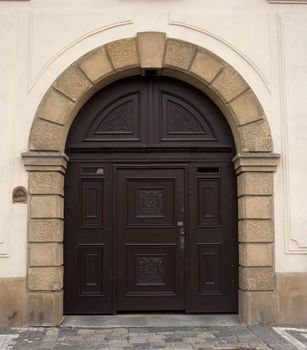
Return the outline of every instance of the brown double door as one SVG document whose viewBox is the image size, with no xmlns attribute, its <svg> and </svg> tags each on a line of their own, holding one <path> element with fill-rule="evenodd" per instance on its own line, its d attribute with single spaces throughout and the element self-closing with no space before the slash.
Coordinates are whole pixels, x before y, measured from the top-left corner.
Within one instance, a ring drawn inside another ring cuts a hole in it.
<svg viewBox="0 0 307 350">
<path fill-rule="evenodd" d="M 230 159 L 211 160 L 207 162 L 191 161 L 190 155 L 188 161 L 182 157 L 181 162 L 171 158 L 167 161 L 143 161 L 121 163 L 111 158 L 107 161 L 93 161 L 72 160 L 69 167 L 66 182 L 65 229 L 65 312 L 81 314 L 104 314 L 125 311 L 159 311 L 183 310 L 187 312 L 237 312 L 237 256 L 235 179 Z"/>
</svg>

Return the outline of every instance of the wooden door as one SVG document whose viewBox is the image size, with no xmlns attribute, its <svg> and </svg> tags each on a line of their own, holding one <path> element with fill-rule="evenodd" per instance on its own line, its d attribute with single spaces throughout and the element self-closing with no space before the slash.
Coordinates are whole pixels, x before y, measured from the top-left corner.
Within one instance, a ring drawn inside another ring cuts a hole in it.
<svg viewBox="0 0 307 350">
<path fill-rule="evenodd" d="M 221 112 L 211 100 L 200 91 L 178 80 L 164 77 L 132 77 L 114 83 L 98 92 L 83 106 L 74 121 L 68 135 L 66 151 L 70 159 L 65 180 L 64 313 L 104 314 L 120 311 L 183 310 L 187 312 L 237 312 L 238 268 L 236 180 L 232 162 L 235 148 L 230 128 Z"/>
<path fill-rule="evenodd" d="M 232 313 L 237 311 L 238 303 L 238 263 L 237 252 L 238 246 L 237 235 L 236 181 L 231 162 L 192 163 L 190 167 L 190 184 L 189 241 L 189 295 L 187 308 L 189 312 Z"/>
<path fill-rule="evenodd" d="M 184 169 L 144 166 L 136 167 L 116 167 L 116 237 L 114 253 L 116 272 L 116 311 L 155 310 L 185 310 L 185 270 L 184 247 L 180 242 L 179 231 L 184 221 L 185 192 Z"/>
<path fill-rule="evenodd" d="M 113 312 L 112 297 L 113 288 L 112 261 L 112 207 L 110 199 L 112 203 L 112 168 L 104 164 L 92 162 L 71 162 L 65 178 L 65 211 L 64 272 L 64 312 L 68 314 L 100 314 Z"/>
</svg>

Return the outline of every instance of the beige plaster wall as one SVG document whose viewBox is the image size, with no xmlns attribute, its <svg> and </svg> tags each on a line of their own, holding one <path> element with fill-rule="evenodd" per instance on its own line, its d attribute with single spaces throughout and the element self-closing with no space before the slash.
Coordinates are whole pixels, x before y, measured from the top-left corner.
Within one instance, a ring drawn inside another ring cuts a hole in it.
<svg viewBox="0 0 307 350">
<path fill-rule="evenodd" d="M 0 34 L 3 39 L 0 45 L 0 71 L 1 75 L 0 100 L 1 121 L 7 126 L 0 129 L 0 164 L 2 171 L 0 177 L 1 203 L 0 230 L 0 277 L 24 276 L 26 257 L 26 204 L 11 204 L 11 190 L 18 185 L 27 186 L 27 177 L 19 154 L 27 150 L 29 133 L 37 108 L 46 91 L 60 73 L 81 56 L 94 48 L 120 38 L 135 36 L 137 32 L 148 30 L 166 32 L 167 36 L 189 41 L 212 51 L 229 63 L 244 77 L 259 99 L 267 116 L 271 129 L 275 152 L 282 154 L 282 162 L 275 177 L 275 199 L 276 269 L 281 272 L 307 271 L 306 216 L 303 209 L 307 191 L 304 181 L 307 174 L 307 161 L 301 150 L 306 149 L 306 99 L 307 63 L 306 25 L 307 5 L 270 4 L 264 0 L 240 1 L 218 0 L 213 5 L 211 0 L 196 0 L 176 2 L 170 1 L 147 2 L 132 0 L 124 4 L 120 0 L 104 1 L 97 0 L 87 1 L 82 0 L 46 1 L 33 0 L 28 2 L 0 2 Z"/>
<path fill-rule="evenodd" d="M 165 32 L 168 37 L 177 38 L 206 48 L 222 58 L 242 75 L 258 98 L 267 117 L 271 130 L 274 152 L 281 154 L 281 164 L 274 176 L 274 202 L 269 204 L 274 208 L 275 253 L 271 254 L 267 245 L 263 248 L 269 261 L 280 274 L 307 272 L 307 254 L 305 202 L 307 195 L 304 183 L 307 173 L 307 159 L 303 152 L 307 147 L 307 117 L 306 113 L 307 51 L 307 5 L 270 4 L 264 0 L 216 0 L 213 7 L 211 0 L 197 0 L 175 2 L 168 0 L 150 2 L 131 0 L 127 3 L 117 0 L 108 1 L 92 0 L 32 0 L 28 2 L 0 2 L 0 36 L 5 39 L 0 42 L 0 119 L 5 128 L 0 128 L 0 212 L 0 278 L 22 277 L 26 276 L 27 255 L 27 204 L 12 204 L 11 193 L 15 186 L 22 185 L 28 188 L 28 179 L 20 154 L 27 150 L 31 126 L 38 107 L 44 95 L 56 78 L 72 63 L 91 50 L 115 40 L 128 37 L 135 37 L 137 32 L 148 31 Z M 242 264 L 257 264 L 257 257 L 253 252 L 254 247 L 247 244 L 241 252 Z M 40 263 L 34 247 L 29 256 L 32 264 Z M 53 205 L 57 216 L 61 209 L 55 199 Z M 285 288 L 283 282 L 278 283 L 278 292 Z M 261 230 L 265 238 L 268 226 Z M 53 254 L 59 254 L 58 247 L 54 247 Z M 99 67 L 108 72 L 109 67 Z"/>
</svg>

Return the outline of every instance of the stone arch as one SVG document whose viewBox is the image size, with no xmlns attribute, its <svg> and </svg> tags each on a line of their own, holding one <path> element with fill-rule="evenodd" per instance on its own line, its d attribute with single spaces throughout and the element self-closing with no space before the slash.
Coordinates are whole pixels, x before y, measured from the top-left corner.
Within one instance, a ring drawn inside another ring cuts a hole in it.
<svg viewBox="0 0 307 350">
<path fill-rule="evenodd" d="M 273 174 L 278 162 L 278 155 L 272 153 L 272 141 L 269 127 L 264 111 L 253 91 L 237 71 L 219 57 L 205 49 L 184 41 L 168 38 L 164 33 L 144 32 L 133 38 L 118 40 L 97 48 L 76 61 L 59 76 L 48 90 L 39 106 L 31 129 L 29 141 L 29 151 L 23 154 L 26 169 L 30 172 L 29 179 L 30 206 L 29 223 L 29 248 L 27 298 L 27 323 L 35 325 L 43 324 L 56 325 L 62 320 L 63 256 L 63 182 L 67 160 L 64 153 L 66 138 L 72 122 L 81 106 L 97 91 L 111 82 L 124 77 L 140 74 L 150 70 L 154 73 L 179 78 L 202 90 L 213 99 L 223 112 L 232 130 L 236 145 L 237 153 L 234 162 L 238 177 L 239 232 L 240 250 L 240 312 L 241 320 L 248 323 L 273 321 L 275 292 L 273 261 L 273 210 L 272 206 L 273 186 Z"/>
<path fill-rule="evenodd" d="M 136 38 L 122 39 L 97 48 L 75 62 L 59 76 L 48 90 L 37 111 L 30 135 L 29 149 L 43 151 L 64 151 L 66 136 L 70 126 L 78 110 L 89 97 L 104 86 L 120 78 L 141 73 L 145 70 L 158 70 L 159 74 L 177 77 L 201 89 L 213 99 L 223 111 L 233 132 L 238 152 L 272 152 L 272 144 L 270 131 L 265 114 L 256 96 L 246 82 L 234 68 L 213 53 L 193 44 L 175 39 L 166 39 L 165 33 L 156 33 L 147 32 L 138 34 Z"/>
</svg>

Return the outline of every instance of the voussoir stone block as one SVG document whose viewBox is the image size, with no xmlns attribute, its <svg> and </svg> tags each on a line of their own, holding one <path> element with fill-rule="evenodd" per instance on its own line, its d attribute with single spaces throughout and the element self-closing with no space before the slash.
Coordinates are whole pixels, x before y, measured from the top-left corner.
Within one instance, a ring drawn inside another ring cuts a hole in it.
<svg viewBox="0 0 307 350">
<path fill-rule="evenodd" d="M 236 121 L 237 125 L 244 125 L 262 119 L 264 115 L 264 112 L 258 100 L 253 92 L 249 88 L 249 90 L 245 92 L 233 101 L 229 103 L 230 108 L 233 114 Z"/>
<path fill-rule="evenodd" d="M 238 214 L 239 212 L 239 219 L 272 219 L 272 200 L 271 196 L 244 196 L 240 197 L 238 201 L 239 207 Z"/>
<path fill-rule="evenodd" d="M 63 220 L 59 219 L 37 219 L 29 221 L 29 242 L 63 242 Z"/>
<path fill-rule="evenodd" d="M 95 83 L 111 73 L 113 69 L 109 60 L 107 56 L 106 51 L 104 47 L 99 48 L 94 50 L 89 53 L 83 57 L 79 61 L 79 65 L 82 70 L 91 81 Z"/>
<path fill-rule="evenodd" d="M 196 46 L 192 44 L 180 40 L 174 39 L 168 39 L 166 43 L 165 55 L 164 60 L 164 66 L 170 66 L 185 70 L 189 68 L 193 58 L 196 50 Z"/>
<path fill-rule="evenodd" d="M 272 152 L 272 142 L 269 128 L 267 123 L 264 119 L 259 121 L 244 125 L 238 128 L 240 138 L 241 146 L 241 152 Z"/>
<path fill-rule="evenodd" d="M 29 326 L 57 326 L 61 323 L 63 316 L 63 291 L 58 291 L 56 292 L 47 292 L 41 293 L 37 292 L 33 293 L 28 293 L 27 296 L 28 302 L 27 319 L 26 321 Z"/>
<path fill-rule="evenodd" d="M 136 38 L 131 38 L 127 39 L 123 39 L 109 43 L 106 47 L 110 58 L 114 68 L 117 70 L 138 66 L 139 65 L 139 61 L 136 42 Z"/>
<path fill-rule="evenodd" d="M 267 267 L 273 265 L 273 248 L 271 244 L 261 243 L 260 244 L 256 243 L 252 243 L 248 244 L 239 244 L 239 260 L 241 266 L 250 267 L 262 267 L 260 266 Z"/>
<path fill-rule="evenodd" d="M 165 33 L 153 32 L 143 32 L 137 34 L 137 39 L 141 68 L 151 68 L 160 69 L 162 66 L 163 58 L 165 47 L 166 38 Z"/>
<path fill-rule="evenodd" d="M 73 102 L 62 94 L 52 88 L 50 88 L 46 95 L 37 112 L 37 116 L 45 120 L 60 124 L 60 125 L 64 125 L 66 121 L 69 117 L 75 107 L 75 103 Z"/>
<path fill-rule="evenodd" d="M 207 83 L 211 83 L 223 66 L 223 61 L 215 55 L 212 53 L 206 50 L 199 48 L 197 52 L 194 60 L 190 69 L 191 72 L 196 75 Z"/>
<path fill-rule="evenodd" d="M 63 263 L 63 244 L 57 243 L 31 243 L 30 246 L 29 256 L 29 260 L 30 266 L 61 266 Z"/>
<path fill-rule="evenodd" d="M 63 217 L 63 197 L 62 197 L 58 195 L 38 195 L 40 196 L 34 195 L 36 196 L 31 196 L 31 218 L 58 218 L 62 219 Z"/>
<path fill-rule="evenodd" d="M 29 176 L 29 193 L 34 194 L 56 194 L 63 195 L 64 189 L 64 177 L 62 173 L 56 172 L 31 172 Z"/>
<path fill-rule="evenodd" d="M 257 172 L 245 172 L 240 174 L 237 178 L 238 184 L 238 196 L 245 195 L 273 195 L 273 173 Z"/>
<path fill-rule="evenodd" d="M 273 224 L 271 220 L 240 220 L 238 224 L 239 237 L 239 241 L 242 242 L 260 243 L 263 242 L 274 242 L 274 235 Z"/>
<path fill-rule="evenodd" d="M 240 267 L 240 271 L 239 276 L 240 274 L 239 282 L 240 288 L 244 290 L 256 290 L 254 291 L 268 290 L 266 291 L 274 290 L 275 284 L 275 279 L 273 269 L 269 267 Z"/>
<path fill-rule="evenodd" d="M 68 69 L 64 71 L 58 79 L 54 83 L 53 87 L 74 101 L 78 101 L 82 97 L 83 97 L 92 86 L 91 82 L 87 78 L 77 65 L 71 65 Z"/>
<path fill-rule="evenodd" d="M 63 126 L 49 122 L 38 118 L 34 121 L 33 126 L 31 132 L 29 146 L 30 150 L 51 151 L 57 151 L 62 149 L 64 141 L 63 140 Z"/>
<path fill-rule="evenodd" d="M 30 267 L 28 270 L 28 287 L 30 291 L 52 291 L 61 290 L 63 287 L 63 267 L 59 266 L 57 267 Z"/>
<path fill-rule="evenodd" d="M 230 66 L 226 65 L 218 75 L 210 86 L 211 86 L 214 91 L 226 102 L 230 101 L 248 89 L 248 86 L 244 79 Z"/>
</svg>

